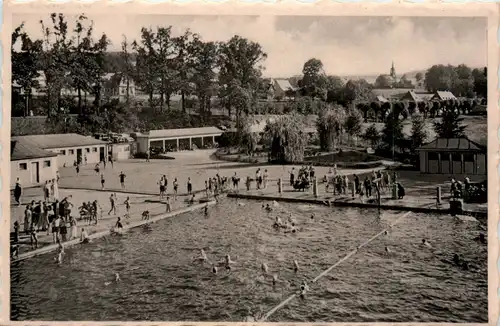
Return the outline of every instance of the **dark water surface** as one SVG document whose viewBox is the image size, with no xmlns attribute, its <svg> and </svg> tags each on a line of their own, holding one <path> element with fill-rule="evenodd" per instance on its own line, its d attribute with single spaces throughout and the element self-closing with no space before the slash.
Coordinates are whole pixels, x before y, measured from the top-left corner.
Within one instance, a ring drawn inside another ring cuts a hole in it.
<svg viewBox="0 0 500 326">
<path fill-rule="evenodd" d="M 59 268 L 54 262 L 54 253 L 11 264 L 11 319 L 16 320 L 106 320 L 203 321 L 243 321 L 249 316 L 259 317 L 296 291 L 302 280 L 311 280 L 359 245 L 383 229 L 401 214 L 396 212 L 383 212 L 379 219 L 377 211 L 280 204 L 281 208 L 268 215 L 258 202 L 242 202 L 226 199 L 223 203 L 210 209 L 208 218 L 198 211 L 155 223 L 149 228 L 137 228 L 120 237 L 107 237 L 85 246 L 66 249 L 63 265 Z M 448 216 L 410 214 L 387 235 L 382 235 L 313 285 L 304 300 L 295 299 L 268 319 L 275 322 L 487 322 L 487 247 L 473 240 L 480 232 L 476 224 L 455 222 Z M 278 234 L 270 227 L 278 211 L 292 212 L 301 231 L 295 235 Z M 212 274 L 209 266 L 204 267 L 192 262 L 199 254 L 199 248 L 204 248 L 210 260 L 220 260 L 228 253 L 235 262 L 231 272 L 220 268 L 217 275 Z M 465 271 L 446 262 L 456 252 L 473 264 L 471 271 Z M 273 288 L 271 277 L 262 275 L 261 262 L 268 263 L 270 274 L 278 273 L 279 283 Z M 120 274 L 122 281 L 116 284 L 104 285 L 113 280 L 115 272 Z M 422 238 L 428 239 L 434 249 L 419 246 Z M 299 261 L 300 269 L 296 276 L 293 271 L 293 260 Z M 393 252 L 389 255 L 383 249 L 387 246 Z M 309 219 L 314 212 L 315 220 Z"/>
</svg>

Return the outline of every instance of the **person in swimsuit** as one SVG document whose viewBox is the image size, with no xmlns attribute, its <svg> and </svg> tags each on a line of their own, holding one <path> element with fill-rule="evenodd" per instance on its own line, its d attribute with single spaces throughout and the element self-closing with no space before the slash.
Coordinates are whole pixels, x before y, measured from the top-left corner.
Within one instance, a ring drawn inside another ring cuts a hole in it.
<svg viewBox="0 0 500 326">
<path fill-rule="evenodd" d="M 115 225 L 116 230 L 117 229 L 121 229 L 119 230 L 123 229 L 123 226 L 121 222 L 121 218 L 119 216 Z"/>
<path fill-rule="evenodd" d="M 187 185 L 187 189 L 188 195 L 191 195 L 192 193 L 192 185 L 190 177 L 188 177 Z"/>
<path fill-rule="evenodd" d="M 105 184 L 105 179 L 103 174 L 101 174 L 101 181 L 100 179 L 101 183 L 101 189 L 104 190 Z"/>
<path fill-rule="evenodd" d="M 170 198 L 171 197 L 167 196 L 166 201 L 166 210 L 167 214 L 169 212 L 171 212 L 171 205 Z"/>
<path fill-rule="evenodd" d="M 111 207 L 108 213 L 108 215 L 110 215 L 112 211 L 113 212 L 115 216 L 116 215 L 116 211 L 115 198 L 113 194 L 111 194 L 109 200 L 110 198 L 110 203 Z"/>
<path fill-rule="evenodd" d="M 129 212 L 130 210 L 130 200 L 128 196 L 124 203 L 126 208 L 126 212 L 125 216 L 126 218 L 130 218 Z"/>
<path fill-rule="evenodd" d="M 121 173 L 119 175 L 120 183 L 123 190 L 125 187 L 125 179 L 126 175 L 125 175 L 122 170 Z"/>
<path fill-rule="evenodd" d="M 174 201 L 177 200 L 178 184 L 177 178 L 175 178 L 173 183 L 174 195 Z"/>
</svg>

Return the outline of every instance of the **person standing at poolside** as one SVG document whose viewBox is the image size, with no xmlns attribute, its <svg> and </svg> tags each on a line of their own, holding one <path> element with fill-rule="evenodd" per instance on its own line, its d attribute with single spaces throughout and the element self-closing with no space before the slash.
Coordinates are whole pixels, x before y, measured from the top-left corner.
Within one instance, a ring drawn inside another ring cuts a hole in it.
<svg viewBox="0 0 500 326">
<path fill-rule="evenodd" d="M 159 196 L 160 200 L 162 200 L 166 190 L 165 183 L 165 176 L 162 176 L 159 181 L 158 183 L 159 185 Z"/>
<path fill-rule="evenodd" d="M 170 198 L 168 195 L 166 198 L 166 211 L 167 213 L 171 212 L 171 203 Z"/>
<path fill-rule="evenodd" d="M 191 195 L 192 193 L 192 185 L 190 177 L 188 177 L 187 185 L 187 189 L 188 195 Z"/>
<path fill-rule="evenodd" d="M 30 244 L 32 249 L 37 249 L 38 245 L 38 240 L 37 233 L 35 225 L 32 225 L 30 231 Z"/>
<path fill-rule="evenodd" d="M 49 181 L 45 181 L 45 183 L 43 187 L 43 189 L 44 201 L 48 201 L 50 197 L 50 188 L 48 182 Z"/>
<path fill-rule="evenodd" d="M 116 199 L 112 193 L 109 198 L 111 207 L 108 213 L 108 215 L 111 215 L 111 212 L 113 212 L 115 216 L 116 214 L 116 206 L 115 199 Z"/>
<path fill-rule="evenodd" d="M 70 216 L 70 228 L 71 232 L 70 235 L 70 239 L 76 239 L 77 237 L 77 223 L 74 217 L 72 216 Z"/>
<path fill-rule="evenodd" d="M 130 201 L 129 197 L 127 197 L 124 203 L 125 205 L 126 210 L 126 214 L 125 216 L 126 218 L 130 218 L 129 212 L 130 210 Z"/>
<path fill-rule="evenodd" d="M 20 200 L 22 193 L 22 189 L 19 177 L 16 180 L 16 182 L 14 192 L 14 197 L 19 207 L 21 204 Z"/>
<path fill-rule="evenodd" d="M 99 175 L 100 169 L 99 163 L 97 163 L 94 168 L 94 172 L 95 171 L 97 175 Z"/>
<path fill-rule="evenodd" d="M 177 178 L 174 178 L 173 186 L 174 194 L 174 201 L 178 200 L 177 199 L 178 185 L 178 183 Z"/>
<path fill-rule="evenodd" d="M 269 177 L 268 172 L 268 171 L 269 170 L 265 169 L 263 177 L 263 188 L 266 189 L 267 187 L 267 182 Z"/>
<path fill-rule="evenodd" d="M 294 185 L 295 177 L 295 170 L 293 166 L 290 172 L 289 171 L 290 179 L 290 186 L 293 186 Z"/>
<path fill-rule="evenodd" d="M 101 185 L 101 190 L 104 190 L 105 184 L 105 179 L 103 174 L 101 174 L 101 181 L 100 179 Z"/>
<path fill-rule="evenodd" d="M 77 163 L 75 168 L 76 170 L 76 175 L 79 176 L 80 169 L 80 165 Z"/>
<path fill-rule="evenodd" d="M 126 175 L 123 172 L 122 170 L 119 176 L 120 182 L 122 189 L 126 188 L 125 187 L 125 179 Z"/>
<path fill-rule="evenodd" d="M 32 205 L 28 204 L 25 209 L 24 216 L 24 231 L 28 236 L 32 219 L 32 215 L 31 206 Z"/>
</svg>

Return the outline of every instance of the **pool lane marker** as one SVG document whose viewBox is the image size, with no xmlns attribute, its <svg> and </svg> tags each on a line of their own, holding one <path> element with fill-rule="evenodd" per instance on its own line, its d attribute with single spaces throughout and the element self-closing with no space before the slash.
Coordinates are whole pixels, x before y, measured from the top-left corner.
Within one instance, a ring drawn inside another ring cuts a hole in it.
<svg viewBox="0 0 500 326">
<path fill-rule="evenodd" d="M 326 275 L 332 270 L 343 262 L 347 260 L 361 249 L 380 236 L 390 229 L 398 223 L 405 217 L 411 214 L 411 212 L 407 212 L 403 214 L 386 228 L 375 235 L 360 245 L 327 269 L 321 273 L 315 278 L 312 281 L 312 283 L 316 283 L 320 279 Z M 264 322 L 270 317 L 277 311 L 282 308 L 286 305 L 298 295 L 294 293 L 287 298 L 272 309 L 267 312 L 262 318 L 260 318 L 258 322 Z"/>
</svg>

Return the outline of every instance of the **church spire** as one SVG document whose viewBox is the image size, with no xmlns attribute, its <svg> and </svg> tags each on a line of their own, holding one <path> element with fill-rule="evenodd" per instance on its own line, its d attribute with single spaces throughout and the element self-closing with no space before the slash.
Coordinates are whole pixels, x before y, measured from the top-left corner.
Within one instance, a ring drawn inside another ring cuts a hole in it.
<svg viewBox="0 0 500 326">
<path fill-rule="evenodd" d="M 392 67 L 391 65 L 390 76 L 394 79 L 392 80 L 396 80 L 396 73 L 394 63 L 394 61 L 392 61 Z"/>
</svg>

